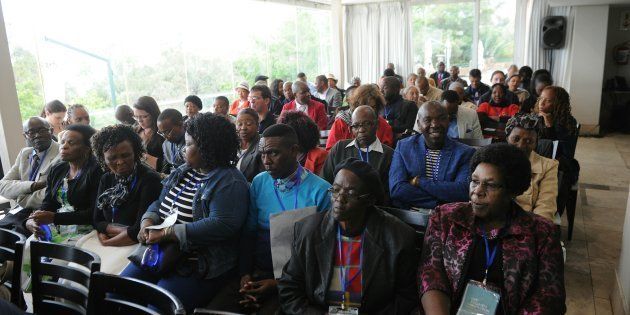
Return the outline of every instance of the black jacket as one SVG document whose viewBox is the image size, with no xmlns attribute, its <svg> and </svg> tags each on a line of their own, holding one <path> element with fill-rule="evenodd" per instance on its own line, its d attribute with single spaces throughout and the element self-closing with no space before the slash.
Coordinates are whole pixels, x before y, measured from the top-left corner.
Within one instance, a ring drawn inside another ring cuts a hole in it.
<svg viewBox="0 0 630 315">
<path fill-rule="evenodd" d="M 377 314 L 409 314 L 419 306 L 416 278 L 418 259 L 415 248 L 416 238 L 414 230 L 398 219 L 376 208 L 366 209 L 368 213 L 364 237 L 363 252 L 364 253 L 362 299 L 360 313 Z M 330 212 L 326 211 L 308 217 L 296 223 L 291 258 L 284 267 L 278 286 L 281 309 L 285 314 L 327 314 L 328 308 L 325 298 L 332 277 L 334 252 L 336 248 L 337 224 Z"/>
<path fill-rule="evenodd" d="M 91 156 L 81 172 L 80 176 L 74 179 L 68 181 L 68 189 L 67 193 L 68 203 L 73 206 L 75 212 L 56 213 L 54 220 L 55 225 L 92 225 L 92 216 L 95 206 L 98 188 L 101 177 L 103 173 L 95 158 Z M 50 173 L 47 178 L 47 185 L 44 199 L 42 203 L 41 210 L 56 212 L 62 207 L 58 200 L 59 189 L 62 187 L 64 178 L 67 176 L 70 166 L 68 162 L 61 161 L 51 167 Z"/>
<path fill-rule="evenodd" d="M 383 115 L 390 125 L 394 134 L 403 133 L 407 130 L 413 130 L 415 124 L 418 108 L 416 104 L 410 101 L 404 100 L 401 96 L 397 96 L 396 99 L 386 105 L 383 110 Z"/>
<path fill-rule="evenodd" d="M 259 146 L 260 136 L 256 136 L 256 139 L 250 143 L 249 147 L 242 155 L 240 164 L 239 169 L 243 174 L 249 183 L 251 183 L 254 177 L 265 170 L 261 159 L 261 154 L 259 150 Z M 271 116 L 271 113 L 267 114 Z"/>
</svg>

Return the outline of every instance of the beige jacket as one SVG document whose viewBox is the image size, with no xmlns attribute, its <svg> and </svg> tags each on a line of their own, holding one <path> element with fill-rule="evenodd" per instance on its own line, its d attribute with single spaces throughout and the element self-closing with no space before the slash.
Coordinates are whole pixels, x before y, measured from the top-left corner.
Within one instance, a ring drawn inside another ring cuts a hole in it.
<svg viewBox="0 0 630 315">
<path fill-rule="evenodd" d="M 557 211 L 558 173 L 558 162 L 554 160 L 543 157 L 532 151 L 529 158 L 532 168 L 532 175 L 531 184 L 527 191 L 516 198 L 516 203 L 526 211 L 532 211 L 537 214 L 552 221 L 554 220 L 554 216 Z"/>
<path fill-rule="evenodd" d="M 440 101 L 441 96 L 443 91 L 437 88 L 430 86 L 429 89 L 424 97 L 429 101 Z"/>
</svg>

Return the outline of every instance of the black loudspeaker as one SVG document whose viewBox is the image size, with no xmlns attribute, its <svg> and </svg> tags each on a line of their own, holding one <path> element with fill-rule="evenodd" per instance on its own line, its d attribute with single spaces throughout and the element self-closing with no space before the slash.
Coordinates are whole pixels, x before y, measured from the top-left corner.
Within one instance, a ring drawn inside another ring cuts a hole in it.
<svg viewBox="0 0 630 315">
<path fill-rule="evenodd" d="M 558 49 L 563 47 L 565 42 L 566 26 L 566 18 L 563 16 L 548 16 L 543 19 L 542 24 L 542 45 L 544 49 Z"/>
</svg>

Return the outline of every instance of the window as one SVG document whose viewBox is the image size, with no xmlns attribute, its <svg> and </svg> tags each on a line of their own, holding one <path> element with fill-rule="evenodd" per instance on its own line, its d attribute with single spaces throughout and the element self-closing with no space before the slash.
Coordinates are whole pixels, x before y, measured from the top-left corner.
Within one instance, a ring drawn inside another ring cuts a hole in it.
<svg viewBox="0 0 630 315">
<path fill-rule="evenodd" d="M 114 122 L 113 107 L 117 104 L 132 104 L 141 95 L 152 95 L 161 106 L 183 110 L 183 100 L 187 94 L 198 94 L 204 102 L 204 111 L 209 111 L 214 98 L 219 95 L 235 98 L 233 88 L 238 82 L 245 81 L 252 85 L 257 74 L 264 74 L 273 79 L 293 80 L 298 72 L 305 72 L 312 81 L 316 75 L 330 72 L 330 11 L 310 9 L 268 2 L 247 0 L 223 1 L 184 0 L 177 3 L 145 0 L 133 1 L 114 0 L 85 2 L 77 0 L 46 1 L 5 0 L 3 5 L 22 118 L 39 114 L 46 100 L 58 99 L 66 104 L 81 103 L 89 107 L 93 127 L 101 127 Z"/>
<path fill-rule="evenodd" d="M 498 70 L 506 71 L 513 59 L 514 37 L 515 2 L 510 0 L 472 0 L 474 1 L 448 2 L 413 6 L 412 17 L 413 56 L 416 67 L 423 66 L 428 74 L 436 71 L 437 63 L 443 61 L 447 66 L 447 70 L 452 65 L 460 66 L 460 77 L 467 78 L 470 69 L 479 68 L 483 74 L 483 81 L 489 82 L 491 72 Z M 476 52 L 473 44 L 475 28 L 479 31 L 479 39 Z M 475 12 L 475 2 L 479 2 L 479 12 Z M 475 24 L 475 14 L 479 15 L 479 25 Z"/>
</svg>

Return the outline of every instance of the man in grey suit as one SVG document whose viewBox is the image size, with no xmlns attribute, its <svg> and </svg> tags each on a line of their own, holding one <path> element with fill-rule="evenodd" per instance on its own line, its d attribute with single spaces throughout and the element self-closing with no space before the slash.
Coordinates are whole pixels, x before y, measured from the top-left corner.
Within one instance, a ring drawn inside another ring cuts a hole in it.
<svg viewBox="0 0 630 315">
<path fill-rule="evenodd" d="M 22 221 L 18 218 L 27 218 L 30 213 L 40 207 L 44 197 L 46 185 L 46 178 L 48 174 L 50 166 L 58 160 L 59 146 L 56 142 L 52 141 L 52 129 L 48 122 L 40 117 L 32 117 L 23 124 L 23 134 L 27 142 L 28 146 L 20 151 L 15 163 L 9 171 L 0 181 L 0 195 L 8 199 L 14 200 L 17 204 L 6 217 L 0 220 L 0 227 L 12 229 L 14 224 Z"/>
<path fill-rule="evenodd" d="M 328 79 L 324 75 L 320 75 L 316 77 L 316 88 L 318 93 L 314 96 L 326 101 L 328 106 L 328 112 L 338 107 L 342 106 L 342 100 L 341 93 L 337 90 L 329 87 L 328 83 Z"/>
</svg>

